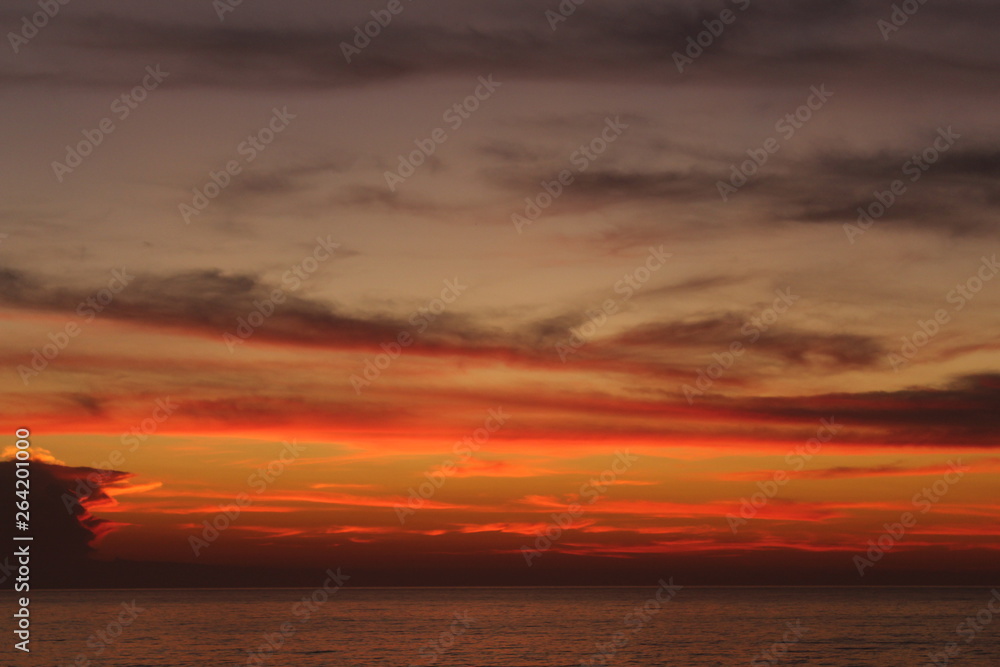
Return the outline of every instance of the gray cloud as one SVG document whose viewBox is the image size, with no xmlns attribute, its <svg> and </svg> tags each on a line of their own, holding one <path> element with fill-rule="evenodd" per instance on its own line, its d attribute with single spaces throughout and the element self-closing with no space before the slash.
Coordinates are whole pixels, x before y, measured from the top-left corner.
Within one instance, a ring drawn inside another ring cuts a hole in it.
<svg viewBox="0 0 1000 667">
<path fill-rule="evenodd" d="M 590 0 L 553 33 L 544 14 L 546 4 L 498 1 L 450 6 L 450 11 L 414 7 L 393 21 L 350 65 L 344 59 L 339 42 L 350 39 L 355 25 L 371 18 L 364 12 L 349 14 L 351 7 L 314 8 L 309 25 L 287 16 L 261 21 L 268 12 L 245 4 L 222 24 L 204 7 L 151 21 L 116 13 L 64 14 L 47 29 L 47 39 L 76 57 L 67 57 L 60 68 L 5 67 L 0 75 L 8 84 L 42 83 L 128 84 L 123 67 L 93 67 L 102 59 L 170 62 L 176 73 L 172 84 L 256 88 L 336 88 L 424 75 L 491 72 L 534 78 L 648 81 L 678 85 L 723 79 L 745 83 L 813 84 L 820 73 L 826 80 L 912 87 L 932 80 L 952 89 L 997 76 L 999 52 L 984 27 L 998 23 L 1000 9 L 990 3 L 967 1 L 924 5 L 902 34 L 885 44 L 875 22 L 888 16 L 889 8 L 859 2 L 753 3 L 700 59 L 687 77 L 678 74 L 671 56 L 730 3 L 714 2 L 694 9 L 690 4 L 638 2 L 616 3 Z M 982 34 L 983 43 L 972 46 L 962 33 L 941 26 L 960 27 L 965 34 Z M 8 11 L 3 16 L 5 24 L 18 24 L 21 15 Z"/>
</svg>

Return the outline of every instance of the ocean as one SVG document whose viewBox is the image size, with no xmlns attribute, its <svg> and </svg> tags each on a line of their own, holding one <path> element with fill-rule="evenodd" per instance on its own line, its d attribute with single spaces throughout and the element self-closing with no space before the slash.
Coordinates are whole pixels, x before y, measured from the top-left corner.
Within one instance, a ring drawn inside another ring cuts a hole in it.
<svg viewBox="0 0 1000 667">
<path fill-rule="evenodd" d="M 317 589 L 39 591 L 31 593 L 31 655 L 14 650 L 15 636 L 5 631 L 4 664 L 43 667 L 210 667 L 237 665 L 371 667 L 375 666 L 576 667 L 583 665 L 693 666 L 698 665 L 808 665 L 849 666 L 1000 665 L 1000 617 L 994 622 L 990 601 L 1000 611 L 1000 593 L 988 588 L 832 588 L 782 587 L 516 588 L 462 588 L 352 589 L 348 586 L 332 593 Z M 9 590 L 1 597 L 8 610 L 16 607 Z"/>
</svg>

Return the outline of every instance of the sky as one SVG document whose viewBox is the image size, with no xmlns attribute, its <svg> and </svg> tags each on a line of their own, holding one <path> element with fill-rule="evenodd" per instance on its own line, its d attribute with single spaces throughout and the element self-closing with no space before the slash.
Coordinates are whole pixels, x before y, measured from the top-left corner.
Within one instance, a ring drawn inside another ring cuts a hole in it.
<svg viewBox="0 0 1000 667">
<path fill-rule="evenodd" d="M 70 3 L 41 18 L 35 2 L 6 3 L 0 11 L 7 42 L 0 50 L 3 198 L 0 207 L 0 350 L 7 372 L 0 409 L 8 460 L 16 429 L 29 428 L 37 465 L 63 502 L 52 543 L 90 563 L 132 563 L 147 581 L 190 582 L 211 567 L 247 567 L 244 582 L 265 584 L 264 569 L 344 567 L 365 584 L 638 583 L 672 574 L 682 583 L 982 583 L 997 575 L 1000 398 L 998 180 L 996 3 L 965 0 L 906 3 L 833 1 L 619 2 L 435 1 L 271 3 L 182 0 L 169 3 Z"/>
</svg>

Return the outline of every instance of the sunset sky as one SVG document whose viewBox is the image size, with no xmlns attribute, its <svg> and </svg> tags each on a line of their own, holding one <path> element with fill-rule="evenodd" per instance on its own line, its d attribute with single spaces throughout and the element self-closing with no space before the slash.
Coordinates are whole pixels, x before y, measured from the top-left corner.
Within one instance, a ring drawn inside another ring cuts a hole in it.
<svg viewBox="0 0 1000 667">
<path fill-rule="evenodd" d="M 374 581 L 420 581 L 527 582 L 560 565 L 588 584 L 588 572 L 685 572 L 701 581 L 773 581 L 800 567 L 805 580 L 868 583 L 852 560 L 910 510 L 918 521 L 870 572 L 930 583 L 925 573 L 997 572 L 1000 391 L 997 96 L 1000 6 L 986 1 L 935 0 L 902 21 L 890 2 L 619 2 L 588 0 L 563 17 L 558 2 L 409 0 L 381 2 L 214 3 L 207 0 L 124 3 L 97 1 L 64 5 L 33 37 L 0 48 L 3 198 L 0 208 L 0 351 L 7 371 L 0 416 L 10 446 L 16 428 L 30 428 L 36 454 L 62 466 L 68 484 L 97 467 L 116 470 L 84 505 L 96 519 L 95 558 L 225 565 L 368 568 Z M 191 541 L 242 493 L 252 500 L 217 538 L 198 550 Z M 4 32 L 20 32 L 37 3 L 16 2 L 0 10 Z M 731 519 L 778 474 L 788 476 L 753 516 Z M 564 530 L 552 519 L 575 503 L 584 509 Z M 524 555 L 548 529 L 553 544 L 533 559 Z"/>
</svg>

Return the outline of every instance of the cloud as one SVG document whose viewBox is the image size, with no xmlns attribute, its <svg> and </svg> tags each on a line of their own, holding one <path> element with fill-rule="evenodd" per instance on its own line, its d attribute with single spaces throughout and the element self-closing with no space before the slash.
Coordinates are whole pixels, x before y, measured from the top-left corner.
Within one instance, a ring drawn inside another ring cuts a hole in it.
<svg viewBox="0 0 1000 667">
<path fill-rule="evenodd" d="M 354 316 L 340 313 L 328 306 L 296 296 L 287 285 L 266 284 L 255 276 L 244 274 L 229 274 L 216 270 L 202 270 L 163 276 L 139 275 L 101 316 L 143 325 L 175 327 L 199 330 L 221 337 L 224 331 L 234 332 L 238 320 L 257 310 L 257 303 L 267 301 L 275 289 L 285 288 L 287 300 L 276 308 L 274 315 L 257 335 L 262 339 L 320 345 L 373 346 L 381 341 L 394 339 L 408 323 L 388 318 Z M 92 292 L 80 288 L 44 287 L 43 281 L 18 271 L 0 270 L 0 303 L 25 309 L 74 313 L 79 304 L 92 296 Z"/>
<path fill-rule="evenodd" d="M 698 7 L 677 3 L 588 1 L 554 32 L 538 3 L 493 1 L 473 4 L 442 3 L 442 7 L 410 9 L 397 18 L 348 65 L 339 44 L 352 39 L 355 26 L 372 18 L 330 6 L 310 12 L 310 21 L 244 6 L 221 26 L 213 11 L 161 11 L 156 21 L 96 11 L 58 17 L 45 36 L 73 55 L 62 68 L 5 69 L 0 76 L 7 83 L 129 85 L 127 69 L 111 61 L 129 53 L 129 60 L 170 63 L 174 86 L 289 89 L 330 89 L 432 75 L 500 73 L 536 79 L 668 82 L 676 86 L 725 80 L 738 83 L 811 85 L 820 72 L 829 80 L 854 81 L 854 85 L 917 86 L 933 81 L 949 88 L 987 81 L 997 75 L 997 50 L 992 42 L 965 39 L 969 32 L 988 35 L 984 27 L 998 23 L 1000 14 L 994 4 L 969 1 L 925 5 L 900 35 L 884 43 L 875 21 L 888 17 L 889 9 L 859 2 L 753 3 L 684 76 L 679 74 L 671 57 L 731 3 L 714 2 Z M 5 24 L 17 24 L 21 15 L 7 11 Z"/>
<path fill-rule="evenodd" d="M 753 207 L 757 215 L 740 217 L 738 225 L 785 226 L 789 223 L 841 225 L 858 221 L 860 208 L 867 209 L 876 201 L 874 193 L 886 191 L 898 179 L 907 187 L 883 217 L 877 217 L 879 226 L 925 229 L 953 236 L 992 234 L 1000 198 L 1000 151 L 992 138 L 955 131 L 964 136 L 914 181 L 913 157 L 921 154 L 937 136 L 937 127 L 927 127 L 905 146 L 867 152 L 821 147 L 804 154 L 782 156 L 751 177 L 731 198 Z M 717 211 L 716 219 L 728 206 L 719 198 L 717 183 L 728 182 L 732 165 L 748 158 L 737 149 L 723 155 L 671 146 L 664 155 L 684 166 L 657 167 L 642 163 L 595 167 L 574 175 L 571 200 L 560 201 L 552 214 L 571 215 L 612 206 L 655 205 L 687 207 L 685 216 L 670 216 L 672 229 L 686 218 L 690 226 L 704 227 L 706 215 L 691 215 L 699 211 Z M 495 163 L 483 171 L 483 177 L 502 188 L 519 195 L 536 191 L 539 181 L 550 180 L 561 166 L 545 163 L 514 150 L 501 153 L 489 149 L 484 155 Z M 646 244 L 663 234 L 663 224 L 617 231 L 625 246 Z"/>
<path fill-rule="evenodd" d="M 799 471 L 794 473 L 794 478 L 799 479 L 823 480 L 842 479 L 856 479 L 874 477 L 939 477 L 953 469 L 947 465 L 906 466 L 900 463 L 893 463 L 871 466 L 840 466 Z M 717 479 L 743 481 L 754 481 L 764 479 L 773 475 L 773 471 L 758 470 L 717 475 Z M 974 472 L 1000 472 L 1000 459 L 993 457 L 983 457 L 974 462 L 962 461 Z"/>
<path fill-rule="evenodd" d="M 818 423 L 820 419 L 834 417 L 838 423 L 846 425 L 846 432 L 837 436 L 837 443 L 857 442 L 866 440 L 891 445 L 936 446 L 945 445 L 993 448 L 998 446 L 995 435 L 1000 427 L 1000 374 L 986 373 L 958 377 L 942 387 L 917 387 L 905 390 L 830 394 L 803 397 L 719 399 L 717 405 L 729 407 L 732 418 L 751 418 L 755 421 L 786 420 L 802 423 Z"/>
<path fill-rule="evenodd" d="M 773 327 L 765 331 L 752 327 L 759 336 L 752 344 L 742 332 L 744 326 L 750 322 L 750 314 L 728 313 L 698 320 L 655 323 L 639 326 L 620 335 L 608 345 L 666 350 L 673 349 L 699 349 L 707 351 L 725 351 L 735 340 L 787 363 L 803 366 L 847 367 L 854 368 L 869 367 L 881 362 L 885 350 L 879 340 L 873 337 L 855 334 L 807 332 L 788 327 Z"/>
<path fill-rule="evenodd" d="M 1000 186 L 996 183 L 1000 172 L 1000 153 L 984 137 L 966 137 L 970 145 L 953 147 L 915 181 L 913 158 L 931 143 L 936 132 L 932 130 L 924 140 L 914 140 L 909 150 L 882 151 L 877 154 L 820 154 L 791 165 L 785 172 L 754 180 L 745 187 L 745 194 L 765 201 L 773 213 L 773 220 L 839 224 L 856 222 L 859 217 L 858 208 L 866 210 L 876 201 L 876 192 L 887 191 L 896 179 L 904 183 L 906 191 L 897 198 L 883 218 L 876 218 L 880 226 L 927 229 L 955 236 L 991 233 L 995 228 L 996 209 L 1000 201 Z"/>
<path fill-rule="evenodd" d="M 45 462 L 46 457 L 30 461 L 30 528 L 24 534 L 31 535 L 36 543 L 46 545 L 37 555 L 47 568 L 56 564 L 70 565 L 73 561 L 86 558 L 93 552 L 96 542 L 115 528 L 116 524 L 90 514 L 89 508 L 115 502 L 110 494 L 116 489 L 127 489 L 131 474 L 118 471 L 102 471 L 86 467 L 74 467 Z M 14 490 L 16 465 L 14 460 L 0 461 L 0 475 L 8 482 L 5 487 Z M 9 544 L 14 534 L 13 518 L 5 524 L 3 534 Z"/>
<path fill-rule="evenodd" d="M 225 332 L 235 336 L 239 320 L 258 310 L 257 304 L 268 300 L 276 285 L 250 274 L 227 274 L 213 270 L 161 276 L 139 275 L 100 317 L 152 327 L 166 327 L 220 340 Z M 433 328 L 417 337 L 410 350 L 417 355 L 467 357 L 533 368 L 566 367 L 560 362 L 556 345 L 568 341 L 573 329 L 588 321 L 583 308 L 501 329 L 471 315 L 447 311 L 435 320 Z M 729 313 L 696 321 L 673 321 L 639 325 L 615 336 L 592 341 L 574 354 L 574 362 L 598 370 L 682 379 L 691 367 L 687 360 L 664 358 L 664 352 L 710 353 L 728 347 L 733 340 L 742 340 L 741 328 L 750 314 Z M 396 340 L 401 332 L 413 332 L 414 326 L 401 316 L 358 311 L 348 312 L 329 304 L 288 294 L 286 299 L 254 334 L 251 343 L 287 344 L 336 350 L 379 350 L 378 344 Z M 873 366 L 884 352 L 876 338 L 849 333 L 820 333 L 773 327 L 760 335 L 753 348 L 790 366 L 825 368 L 857 368 Z M 89 296 L 86 290 L 43 286 L 45 280 L 9 270 L 0 276 L 0 304 L 33 310 L 68 311 Z M 711 279 L 672 287 L 696 291 L 719 281 Z M 727 381 L 736 382 L 755 373 L 750 365 L 738 369 Z"/>
</svg>

